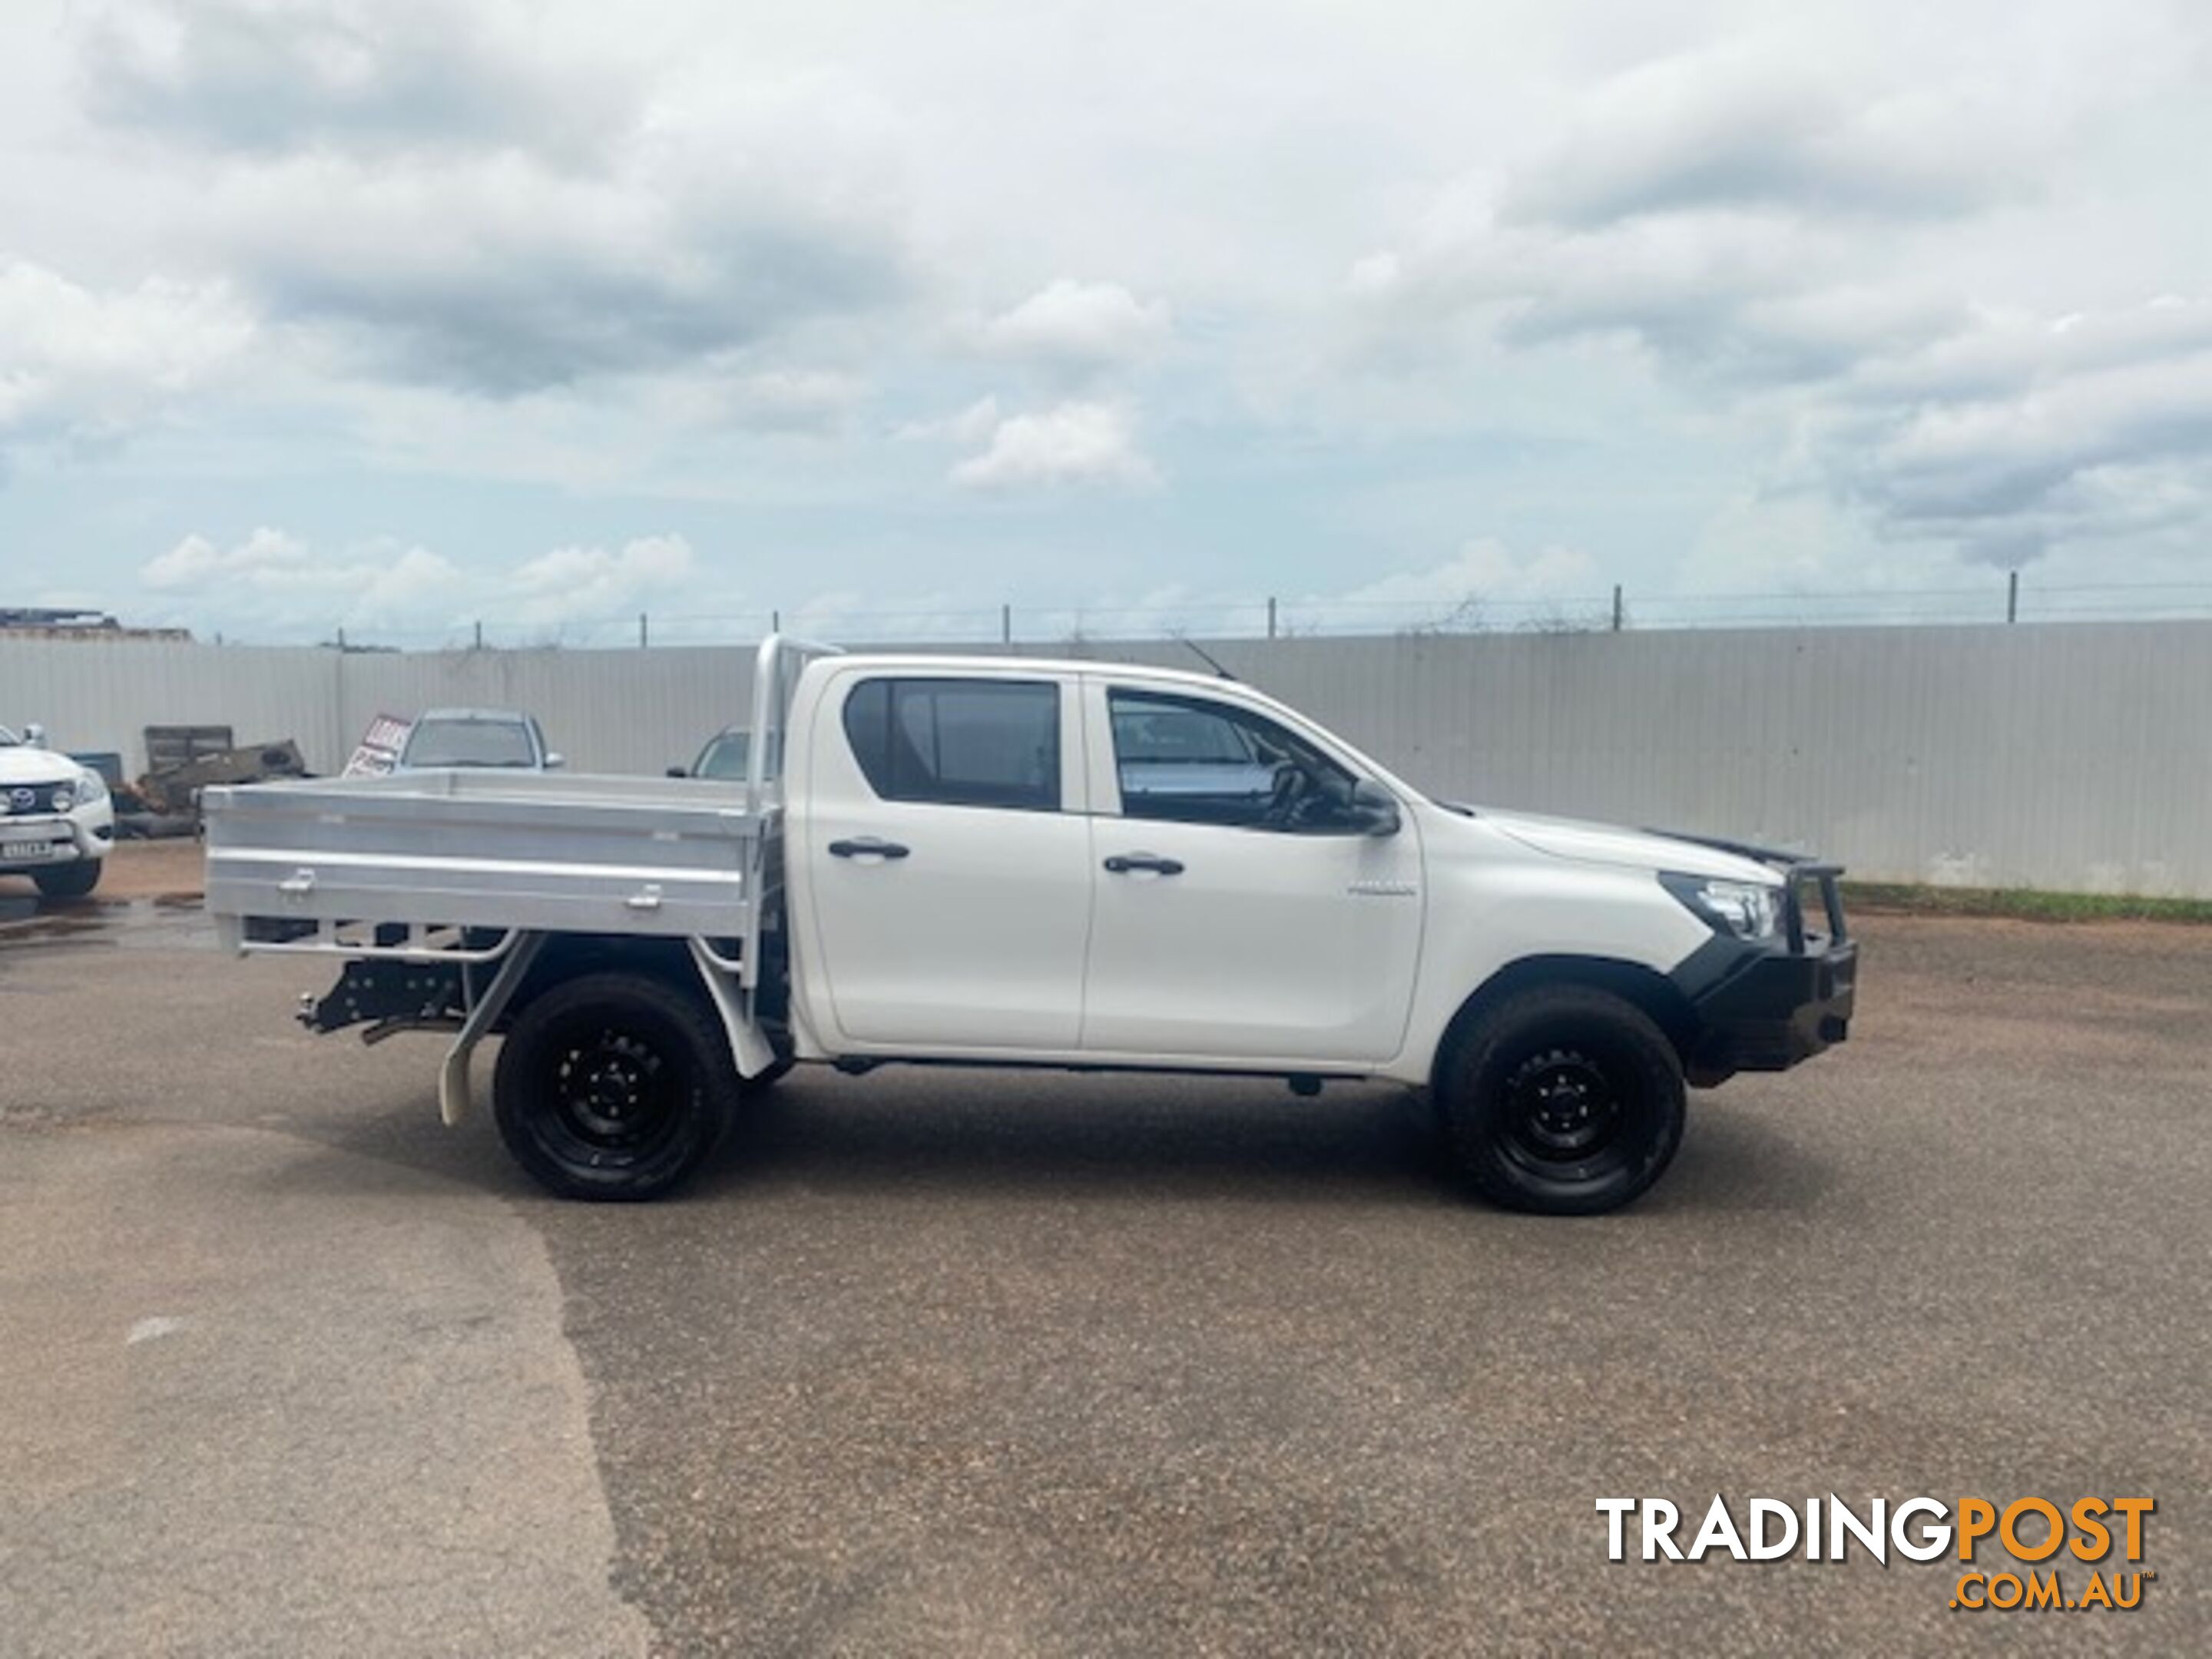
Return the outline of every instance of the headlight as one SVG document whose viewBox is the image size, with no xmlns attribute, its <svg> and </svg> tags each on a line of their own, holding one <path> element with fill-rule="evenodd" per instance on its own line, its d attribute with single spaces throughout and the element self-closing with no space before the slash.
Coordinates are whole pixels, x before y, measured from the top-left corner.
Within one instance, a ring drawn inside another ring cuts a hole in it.
<svg viewBox="0 0 2212 1659">
<path fill-rule="evenodd" d="M 1778 884 L 1747 883 L 1676 874 L 1664 874 L 1660 878 L 1669 892 L 1719 933 L 1741 939 L 1758 939 L 1773 937 L 1779 923 L 1783 889 Z"/>
<path fill-rule="evenodd" d="M 98 772 L 86 768 L 73 783 L 58 786 L 53 794 L 54 808 L 59 811 L 68 811 L 73 805 L 93 804 L 103 799 L 109 793 L 104 780 Z"/>
</svg>

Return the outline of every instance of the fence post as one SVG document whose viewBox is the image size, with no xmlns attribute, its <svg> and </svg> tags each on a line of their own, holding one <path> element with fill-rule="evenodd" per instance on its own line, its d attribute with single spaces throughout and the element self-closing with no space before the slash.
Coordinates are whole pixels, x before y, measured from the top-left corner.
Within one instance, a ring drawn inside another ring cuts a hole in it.
<svg viewBox="0 0 2212 1659">
<path fill-rule="evenodd" d="M 1624 617 L 1623 592 L 1622 586 L 1618 583 L 1613 585 L 1612 594 L 1611 630 L 1616 633 L 1622 631 Z"/>
<path fill-rule="evenodd" d="M 1278 629 L 1277 599 L 1271 595 L 1267 601 L 1267 637 L 1270 640 L 1276 639 Z"/>
<path fill-rule="evenodd" d="M 2019 592 L 2019 572 L 2014 570 L 2008 573 L 2006 621 L 2008 624 L 2016 623 Z"/>
</svg>

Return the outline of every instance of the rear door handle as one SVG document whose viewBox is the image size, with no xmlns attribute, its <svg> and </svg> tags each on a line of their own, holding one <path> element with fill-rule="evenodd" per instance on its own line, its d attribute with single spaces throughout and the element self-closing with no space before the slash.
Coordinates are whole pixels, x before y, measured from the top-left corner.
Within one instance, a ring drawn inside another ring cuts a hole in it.
<svg viewBox="0 0 2212 1659">
<path fill-rule="evenodd" d="M 1185 867 L 1181 861 L 1146 853 L 1110 855 L 1104 861 L 1104 867 L 1109 872 L 1123 873 L 1142 871 L 1153 872 L 1162 876 L 1173 876 L 1182 872 Z"/>
<path fill-rule="evenodd" d="M 831 855 L 846 859 L 872 856 L 889 860 L 900 860 L 908 856 L 910 849 L 905 845 L 874 836 L 864 836 L 852 839 L 840 839 L 829 843 L 828 850 Z"/>
</svg>

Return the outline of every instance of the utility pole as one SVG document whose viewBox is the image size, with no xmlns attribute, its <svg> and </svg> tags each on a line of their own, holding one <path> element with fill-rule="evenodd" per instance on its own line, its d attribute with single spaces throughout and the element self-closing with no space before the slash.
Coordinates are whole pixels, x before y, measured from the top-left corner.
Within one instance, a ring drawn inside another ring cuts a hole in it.
<svg viewBox="0 0 2212 1659">
<path fill-rule="evenodd" d="M 1001 603 L 1001 643 L 1010 646 L 1012 641 L 1011 613 L 1011 603 Z"/>
<path fill-rule="evenodd" d="M 1623 586 L 1617 583 L 1613 585 L 1612 594 L 1611 630 L 1616 633 L 1622 631 L 1624 620 Z"/>
<path fill-rule="evenodd" d="M 2019 592 L 2019 571 L 2014 570 L 2008 573 L 2006 621 L 2008 624 L 2016 623 Z"/>
<path fill-rule="evenodd" d="M 638 646 L 640 649 L 648 648 L 648 624 L 647 613 L 641 611 L 638 617 Z"/>
<path fill-rule="evenodd" d="M 1276 597 L 1271 596 L 1267 599 L 1267 638 L 1272 641 L 1277 637 L 1278 629 L 1278 608 Z"/>
<path fill-rule="evenodd" d="M 483 624 L 480 619 L 474 623 L 474 649 L 481 651 L 483 646 Z"/>
</svg>

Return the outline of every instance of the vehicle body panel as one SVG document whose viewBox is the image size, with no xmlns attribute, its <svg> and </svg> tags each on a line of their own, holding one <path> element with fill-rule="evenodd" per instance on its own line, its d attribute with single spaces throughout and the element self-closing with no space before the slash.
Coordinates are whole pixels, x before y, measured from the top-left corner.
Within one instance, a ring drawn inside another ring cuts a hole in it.
<svg viewBox="0 0 2212 1659">
<path fill-rule="evenodd" d="M 993 1053 L 1072 1050 L 1078 1042 L 1090 903 L 1091 828 L 1084 811 L 1082 738 L 1074 675 L 1005 666 L 952 675 L 934 669 L 884 667 L 873 659 L 829 658 L 803 675 L 793 712 L 785 828 L 797 942 L 792 997 L 820 1040 L 836 1052 L 863 1054 L 969 1048 Z M 1059 692 L 1059 811 L 879 799 L 856 761 L 842 718 L 850 695 L 866 681 L 954 678 L 1053 686 Z M 833 855 L 830 847 L 876 840 L 908 851 L 900 854 Z"/>
<path fill-rule="evenodd" d="M 1109 718 L 1109 691 L 1146 685 L 1142 676 L 1109 672 L 1085 677 L 1097 846 L 1082 1044 L 1091 1053 L 1149 1052 L 1188 1063 L 1263 1055 L 1280 1064 L 1382 1063 L 1401 1043 L 1420 953 L 1425 890 L 1419 830 L 1378 837 L 1350 830 L 1297 834 L 1252 826 L 1123 817 L 1122 785 L 1134 778 L 1148 789 L 1165 768 L 1151 759 L 1121 762 L 1116 743 L 1127 725 Z M 1276 707 L 1216 682 L 1200 695 L 1222 705 L 1279 718 Z M 1107 858 L 1158 857 L 1179 867 L 1166 874 L 1139 866 L 1114 871 Z M 1210 775 L 1224 769 L 1207 761 L 1196 769 Z M 1170 787 L 1181 793 L 1189 780 L 1174 777 Z"/>
<path fill-rule="evenodd" d="M 761 831 L 729 785 L 686 780 L 591 776 L 516 769 L 458 769 L 212 788 L 206 791 L 209 909 L 220 918 L 264 917 L 281 922 L 441 923 L 473 927 L 728 937 L 743 933 L 753 897 L 747 888 L 747 846 Z"/>
</svg>

